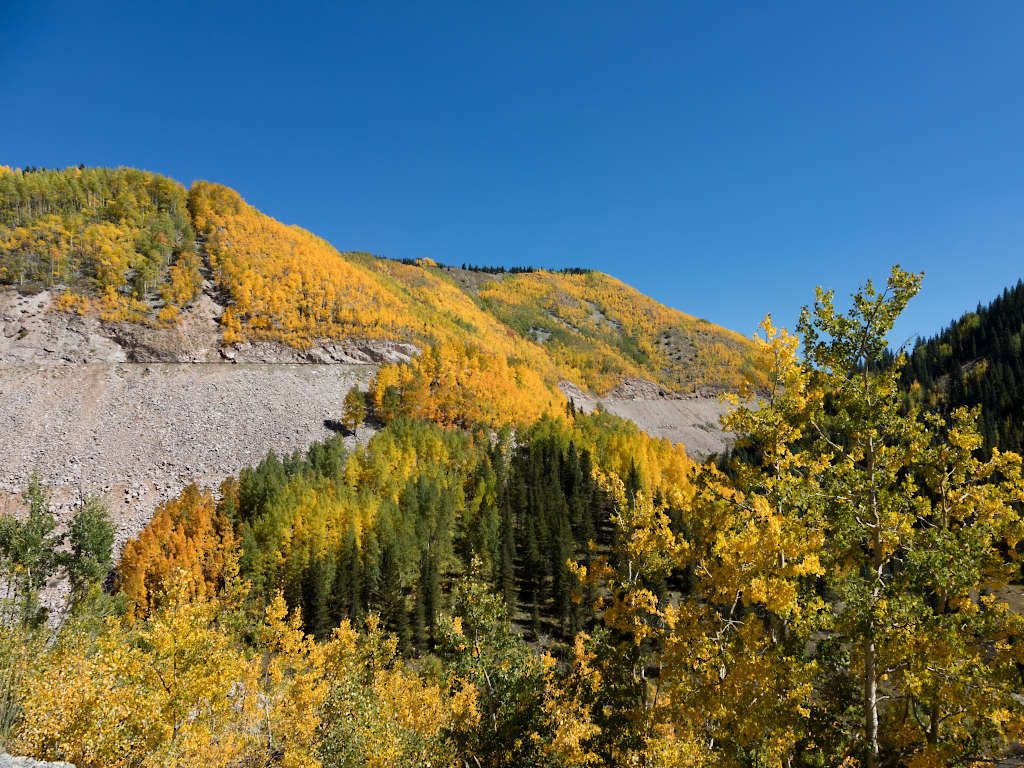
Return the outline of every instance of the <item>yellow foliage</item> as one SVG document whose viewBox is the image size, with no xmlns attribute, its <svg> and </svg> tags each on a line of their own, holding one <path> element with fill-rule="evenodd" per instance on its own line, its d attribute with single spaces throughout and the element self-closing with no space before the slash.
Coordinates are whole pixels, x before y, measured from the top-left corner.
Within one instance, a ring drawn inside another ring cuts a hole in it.
<svg viewBox="0 0 1024 768">
<path fill-rule="evenodd" d="M 41 757 L 69 760 L 79 765 L 167 767 L 192 766 L 282 765 L 291 768 L 319 768 L 314 740 L 327 690 L 323 674 L 324 652 L 284 617 L 278 601 L 268 610 L 264 631 L 272 654 L 265 670 L 224 626 L 221 612 L 231 608 L 209 597 L 196 597 L 195 586 L 185 574 L 171 581 L 165 602 L 145 621 L 108 621 L 96 638 L 87 632 L 68 632 L 40 658 L 26 681 L 21 702 L 24 717 L 15 741 L 19 750 Z"/>
<path fill-rule="evenodd" d="M 359 765 L 368 768 L 403 768 L 407 766 L 454 765 L 454 748 L 445 734 L 457 727 L 471 728 L 479 722 L 475 687 L 457 678 L 449 687 L 426 681 L 407 669 L 397 654 L 397 638 L 382 632 L 377 615 L 367 617 L 364 634 L 359 634 L 345 621 L 324 646 L 326 675 L 333 688 L 325 707 L 325 722 L 329 724 L 325 737 L 325 750 L 345 753 L 350 760 L 345 765 Z"/>
<path fill-rule="evenodd" d="M 557 413 L 565 399 L 555 387 L 544 381 L 535 369 L 528 365 L 512 361 L 504 355 L 489 353 L 474 345 L 445 343 L 430 349 L 407 364 L 383 366 L 371 386 L 371 400 L 383 417 L 392 418 L 399 413 L 445 425 L 464 425 L 476 423 L 498 426 L 508 423 L 528 423 L 546 414 Z M 389 405 L 388 390 L 393 391 L 394 403 Z"/>
<path fill-rule="evenodd" d="M 263 684 L 265 692 L 258 702 L 262 722 L 272 726 L 280 741 L 282 768 L 319 768 L 320 762 L 314 757 L 318 741 L 319 717 L 313 714 L 319 712 L 327 697 L 329 685 L 325 677 L 325 665 L 328 651 L 310 636 L 302 633 L 300 616 L 296 613 L 289 617 L 283 597 L 278 593 L 267 609 L 264 628 L 264 647 L 269 653 Z"/>
<path fill-rule="evenodd" d="M 10 746 L 38 758 L 115 768 L 253 767 L 320 768 L 323 757 L 341 754 L 365 767 L 451 764 L 455 752 L 446 734 L 455 727 L 473 728 L 479 720 L 475 687 L 457 679 L 448 686 L 425 681 L 406 668 L 396 653 L 396 638 L 382 632 L 374 615 L 361 635 L 345 623 L 324 644 L 301 632 L 298 616 L 289 616 L 280 594 L 269 603 L 253 650 L 234 627 L 241 585 L 232 585 L 220 599 L 203 596 L 184 572 L 169 582 L 165 601 L 146 618 L 107 619 L 97 632 L 72 623 L 33 660 L 18 691 L 22 716 Z"/>
<path fill-rule="evenodd" d="M 83 254 L 95 275 L 100 291 L 115 290 L 125 283 L 126 274 L 133 264 L 135 253 L 133 245 L 137 232 L 109 222 L 101 222 L 87 227 L 81 235 Z"/>
<path fill-rule="evenodd" d="M 543 345 L 566 377 L 598 393 L 613 388 L 625 377 L 637 377 L 651 380 L 673 390 L 703 387 L 738 387 L 747 375 L 758 375 L 750 364 L 751 342 L 742 336 L 660 304 L 610 276 L 597 272 L 570 274 L 542 271 L 502 276 L 483 285 L 478 293 L 490 310 L 525 336 L 541 331 L 551 336 Z"/>
<path fill-rule="evenodd" d="M 132 322 L 139 323 L 144 322 L 149 309 L 146 304 L 132 297 L 117 293 L 112 287 L 108 287 L 104 293 L 100 296 L 97 303 L 101 318 L 108 322 Z"/>
<path fill-rule="evenodd" d="M 202 286 L 202 276 L 200 272 L 200 259 L 195 253 L 190 251 L 182 254 L 176 262 L 169 267 L 167 280 L 161 287 L 161 295 L 164 301 L 164 306 L 158 314 L 158 322 L 168 325 L 173 325 L 177 321 L 179 310 L 193 300 L 198 294 Z"/>
<path fill-rule="evenodd" d="M 164 282 L 172 255 L 193 254 L 194 243 L 186 205 L 186 191 L 177 183 L 157 175 L 131 169 L 72 169 L 61 171 L 8 172 L 0 175 L 0 281 L 22 284 L 29 281 L 52 285 L 71 285 L 76 291 L 87 287 L 99 293 L 131 294 L 143 300 Z M 114 312 L 111 318 L 137 322 L 151 314 L 148 307 L 130 307 L 128 312 Z"/>
<path fill-rule="evenodd" d="M 575 639 L 572 652 L 573 666 L 567 679 L 562 679 L 555 672 L 555 661 L 549 654 L 543 658 L 544 682 L 542 709 L 545 719 L 545 739 L 534 733 L 534 737 L 541 747 L 541 751 L 558 765 L 567 768 L 582 768 L 599 764 L 599 757 L 585 745 L 600 733 L 602 729 L 593 722 L 592 703 L 602 684 L 601 674 L 593 665 L 594 655 L 585 647 L 589 637 L 581 632 Z"/>
<path fill-rule="evenodd" d="M 80 315 L 85 315 L 92 309 L 93 305 L 89 298 L 85 296 L 77 295 L 69 291 L 63 291 L 53 303 L 52 308 L 58 311 L 62 311 L 71 312 Z"/>
<path fill-rule="evenodd" d="M 179 496 L 157 507 L 153 517 L 140 534 L 125 545 L 119 568 L 119 582 L 122 591 L 144 612 L 154 607 L 162 597 L 166 587 L 176 574 L 185 573 L 189 576 L 188 586 L 201 596 L 210 596 L 223 586 L 236 556 L 235 540 L 230 521 L 218 510 L 210 493 L 191 484 Z"/>
<path fill-rule="evenodd" d="M 364 254 L 343 254 L 307 231 L 282 224 L 256 211 L 230 189 L 199 181 L 188 194 L 195 227 L 204 236 L 216 280 L 233 300 L 221 319 L 225 343 L 268 338 L 302 348 L 324 340 L 380 338 L 413 341 L 427 349 L 418 361 L 382 369 L 370 398 L 376 410 L 388 417 L 399 411 L 445 423 L 528 421 L 559 408 L 564 399 L 554 386 L 564 378 L 595 389 L 607 389 L 627 375 L 650 379 L 676 389 L 707 385 L 736 387 L 750 374 L 759 380 L 747 339 L 660 305 L 610 277 L 596 273 L 566 275 L 542 271 L 486 282 L 477 297 L 458 287 L 447 270 L 424 258 L 415 265 L 384 261 Z M 559 326 L 554 337 L 542 345 L 520 321 L 523 312 Z M 676 341 L 694 353 L 685 359 L 672 359 Z M 399 399 L 390 405 L 384 401 L 389 387 L 395 387 Z"/>
<path fill-rule="evenodd" d="M 691 492 L 691 474 L 695 463 L 689 458 L 683 445 L 664 438 L 654 438 L 639 429 L 634 423 L 606 413 L 597 412 L 583 416 L 578 416 L 570 422 L 573 439 L 577 445 L 591 450 L 603 470 L 620 478 L 627 477 L 634 469 L 641 486 L 650 490 L 676 494 L 686 499 Z"/>
<path fill-rule="evenodd" d="M 248 338 L 274 339 L 298 346 L 307 346 L 319 338 L 336 338 L 350 335 L 387 336 L 409 329 L 409 319 L 394 312 L 388 293 L 366 270 L 345 259 L 326 242 L 298 228 L 287 226 L 257 212 L 229 190 L 199 181 L 190 191 L 189 199 L 198 231 L 207 236 L 206 246 L 217 282 L 233 297 L 232 316 Z"/>
</svg>

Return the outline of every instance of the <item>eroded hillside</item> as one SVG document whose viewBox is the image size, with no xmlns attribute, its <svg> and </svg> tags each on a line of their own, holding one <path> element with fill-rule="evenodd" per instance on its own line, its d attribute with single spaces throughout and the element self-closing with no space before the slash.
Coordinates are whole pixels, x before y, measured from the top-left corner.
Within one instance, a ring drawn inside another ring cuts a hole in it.
<svg viewBox="0 0 1024 768">
<path fill-rule="evenodd" d="M 191 478 L 213 483 L 271 450 L 296 450 L 328 435 L 324 422 L 338 417 L 346 389 L 376 376 L 375 404 L 444 423 L 529 419 L 564 408 L 566 392 L 586 411 L 601 406 L 632 419 L 649 434 L 682 443 L 698 458 L 722 450 L 726 443 L 716 423 L 723 407 L 708 393 L 737 386 L 744 376 L 758 376 L 749 339 L 661 305 L 607 275 L 587 270 L 502 272 L 446 267 L 427 260 L 410 263 L 339 251 L 311 233 L 267 217 L 226 187 L 199 181 L 188 190 L 166 177 L 130 169 L 74 169 L 25 173 L 0 167 L 0 284 L 0 380 L 0 487 L 9 506 L 35 469 L 57 490 L 58 499 L 70 503 L 81 491 L 103 492 L 120 512 L 122 534 L 137 530 L 156 502 L 172 496 Z"/>
<path fill-rule="evenodd" d="M 539 375 L 550 392 L 561 379 L 596 394 L 610 390 L 627 377 L 650 380 L 673 391 L 736 387 L 743 376 L 755 375 L 750 341 L 743 337 L 655 302 L 608 275 L 584 269 L 563 273 L 540 270 L 497 275 L 443 267 L 427 259 L 410 264 L 359 253 L 343 253 L 309 232 L 281 223 L 251 207 L 233 189 L 198 181 L 188 190 L 166 177 L 131 169 L 74 169 L 25 173 L 4 168 L 0 170 L 0 280 L 26 291 L 50 290 L 57 308 L 115 323 L 175 330 L 186 324 L 205 296 L 216 306 L 200 310 L 216 321 L 220 345 L 273 341 L 303 352 L 330 343 L 388 340 L 424 347 L 445 344 L 470 344 L 507 359 L 512 369 L 529 370 Z"/>
<path fill-rule="evenodd" d="M 329 437 L 341 409 L 341 395 L 356 383 L 365 386 L 374 366 L 328 365 L 125 363 L 56 364 L 6 363 L 0 367 L 0 430 L 6 438 L 0 442 L 0 513 L 17 507 L 29 473 L 36 472 L 54 491 L 59 506 L 70 507 L 83 492 L 105 496 L 123 539 L 135 533 L 148 521 L 155 504 L 175 495 L 193 481 L 215 488 L 228 475 L 258 461 L 272 450 L 284 455 Z M 364 440 L 372 432 L 364 427 L 356 433 Z M 354 445 L 356 435 L 345 439 Z"/>
</svg>

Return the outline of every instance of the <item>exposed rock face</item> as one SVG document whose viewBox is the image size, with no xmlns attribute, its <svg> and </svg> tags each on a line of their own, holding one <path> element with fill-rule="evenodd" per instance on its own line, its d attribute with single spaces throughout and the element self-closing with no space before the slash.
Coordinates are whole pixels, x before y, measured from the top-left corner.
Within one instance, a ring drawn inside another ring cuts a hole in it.
<svg viewBox="0 0 1024 768">
<path fill-rule="evenodd" d="M 59 522 L 68 521 L 83 493 L 103 496 L 117 528 L 116 551 L 146 524 L 158 503 L 177 494 L 192 481 L 214 489 L 228 476 L 260 461 L 271 449 L 282 455 L 303 449 L 334 434 L 324 422 L 340 418 L 344 394 L 355 384 L 364 387 L 376 369 L 372 366 L 320 365 L 148 363 L 28 364 L 0 363 L 0 514 L 17 513 L 23 506 L 21 494 L 34 470 L 52 490 L 53 507 Z M 51 606 L 62 604 L 63 584 L 54 581 L 44 597 Z M 369 439 L 373 430 L 364 427 L 343 439 L 350 448 Z"/>
<path fill-rule="evenodd" d="M 578 409 L 589 413 L 600 405 L 611 413 L 633 421 L 643 430 L 653 437 L 665 438 L 684 445 L 692 458 L 700 460 L 727 450 L 732 442 L 732 436 L 721 429 L 720 420 L 730 409 L 713 394 L 685 395 L 666 391 L 652 382 L 641 380 L 628 380 L 601 397 L 594 397 L 569 382 L 561 382 L 559 386 L 566 396 L 572 399 Z"/>
<path fill-rule="evenodd" d="M 218 323 L 224 308 L 210 297 L 209 293 L 203 292 L 191 306 L 181 312 L 180 322 L 173 328 L 158 328 L 132 324 L 106 324 L 105 329 L 117 343 L 125 349 L 127 360 L 135 362 L 212 362 L 220 360 L 221 334 Z"/>
<path fill-rule="evenodd" d="M 220 349 L 220 358 L 232 362 L 261 362 L 265 363 L 375 365 L 408 361 L 420 351 L 416 345 L 410 343 L 378 339 L 374 340 L 350 340 L 334 342 L 325 341 L 307 350 L 299 350 L 270 342 L 243 343 Z"/>
<path fill-rule="evenodd" d="M 104 322 L 94 314 L 81 315 L 53 310 L 50 291 L 26 296 L 13 289 L 0 290 L 0 490 L 0 512 L 16 508 L 30 472 L 37 471 L 54 490 L 57 503 L 67 507 L 85 492 L 107 496 L 124 538 L 143 526 L 155 504 L 177 493 L 190 480 L 215 484 L 246 465 L 257 462 L 270 450 L 291 452 L 331 435 L 324 422 L 340 416 L 342 397 L 354 383 L 364 387 L 381 363 L 405 361 L 420 351 L 414 344 L 382 340 L 326 341 L 304 351 L 268 341 L 223 346 L 218 321 L 223 310 L 208 286 L 173 328 Z"/>
<path fill-rule="evenodd" d="M 701 388 L 694 392 L 676 392 L 668 390 L 652 381 L 636 378 L 627 378 L 614 388 L 597 398 L 603 400 L 642 400 L 646 401 L 665 400 L 701 400 L 709 398 L 717 399 L 718 394 L 723 390 L 712 388 Z"/>
<path fill-rule="evenodd" d="M 685 396 L 681 394 L 670 392 L 653 382 L 643 379 L 626 379 L 616 387 L 603 395 L 601 399 L 622 400 L 642 400 L 679 399 Z"/>
<path fill-rule="evenodd" d="M 0 294 L 0 362 L 25 362 L 45 360 L 73 362 L 120 362 L 128 359 L 128 351 L 112 337 L 97 318 L 65 313 L 56 314 L 49 311 L 51 294 L 47 291 L 31 296 L 24 296 L 13 290 L 2 290 Z"/>
<path fill-rule="evenodd" d="M 2 752 L 0 755 L 0 768 L 76 768 L 73 764 L 66 762 L 47 762 L 39 761 L 26 757 L 16 757 Z"/>
<path fill-rule="evenodd" d="M 144 526 L 156 504 L 176 494 L 192 480 L 214 486 L 243 467 L 260 461 L 272 448 L 280 453 L 300 450 L 331 435 L 324 422 L 340 418 L 342 398 L 354 383 L 364 387 L 381 363 L 406 361 L 420 352 L 414 344 L 387 340 L 326 340 L 308 349 L 297 349 L 269 341 L 223 345 L 219 322 L 224 307 L 210 284 L 181 315 L 180 322 L 172 328 L 105 322 L 95 315 L 54 311 L 49 290 L 27 296 L 13 289 L 0 290 L 0 474 L 0 513 L 16 510 L 30 473 L 36 471 L 53 490 L 59 516 L 68 514 L 83 492 L 104 495 L 118 524 L 121 543 Z M 358 437 L 365 441 L 371 432 L 363 429 Z"/>
<path fill-rule="evenodd" d="M 213 299 L 210 291 L 202 293 L 195 302 L 181 313 L 180 323 L 171 328 L 124 323 L 106 323 L 95 316 L 55 311 L 51 307 L 52 294 L 48 291 L 25 296 L 10 288 L 0 292 L 0 362 L 74 363 L 159 362 L 201 363 L 230 362 L 345 364 L 377 365 L 382 363 L 407 361 L 421 351 L 412 343 L 378 339 L 324 340 L 307 349 L 299 349 L 268 341 L 223 345 L 218 322 L 224 308 Z"/>
<path fill-rule="evenodd" d="M 191 480 L 216 486 L 228 475 L 261 460 L 272 448 L 280 454 L 300 450 L 333 434 L 324 422 L 340 418 L 343 396 L 354 383 L 364 387 L 376 369 L 372 366 L 246 364 L 88 364 L 0 364 L 0 465 L 0 512 L 17 504 L 17 496 L 34 470 L 55 489 L 58 502 L 75 503 L 80 492 L 104 494 L 124 535 L 130 535 L 143 526 L 156 503 L 176 494 Z M 359 436 L 366 440 L 370 431 L 361 431 Z"/>
</svg>

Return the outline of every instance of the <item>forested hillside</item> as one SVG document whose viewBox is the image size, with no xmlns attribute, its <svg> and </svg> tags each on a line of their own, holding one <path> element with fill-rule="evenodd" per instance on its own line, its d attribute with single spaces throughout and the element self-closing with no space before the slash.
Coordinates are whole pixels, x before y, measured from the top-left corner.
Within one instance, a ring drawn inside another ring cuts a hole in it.
<svg viewBox="0 0 1024 768">
<path fill-rule="evenodd" d="M 189 189 L 159 175 L 128 169 L 10 170 L 0 168 L 0 280 L 27 291 L 49 286 L 61 291 L 56 308 L 101 314 L 104 319 L 173 327 L 182 312 L 204 289 L 224 305 L 219 320 L 223 342 L 270 341 L 302 349 L 329 339 L 396 339 L 437 351 L 436 361 L 422 361 L 432 379 L 443 382 L 445 366 L 474 371 L 459 387 L 479 394 L 495 390 L 494 409 L 502 415 L 520 411 L 527 420 L 556 409 L 563 398 L 554 386 L 563 379 L 599 394 L 631 377 L 650 380 L 672 392 L 701 388 L 732 389 L 755 371 L 751 366 L 752 347 L 746 338 L 654 302 L 611 277 L 583 269 L 556 272 L 512 268 L 491 272 L 446 268 L 426 258 L 413 263 L 339 251 L 311 233 L 278 222 L 248 205 L 234 190 L 198 181 Z M 414 376 L 398 371 L 390 375 L 395 387 Z"/>
<path fill-rule="evenodd" d="M 493 440 L 485 432 L 446 431 L 428 423 L 398 420 L 349 457 L 338 439 L 311 447 L 308 453 L 279 459 L 275 454 L 222 485 L 220 502 L 194 488 L 159 509 L 145 532 L 124 551 L 120 573 L 124 593 L 143 606 L 153 605 L 167 576 L 180 567 L 200 574 L 212 590 L 224 577 L 224 546 L 240 546 L 241 575 L 253 583 L 253 598 L 262 606 L 280 589 L 289 607 L 300 612 L 305 629 L 321 639 L 342 621 L 378 613 L 384 627 L 396 634 L 404 651 L 432 649 L 439 639 L 437 624 L 455 581 L 471 573 L 502 597 L 534 638 L 543 633 L 566 641 L 592 620 L 588 600 L 579 601 L 580 584 L 567 565 L 572 559 L 588 564 L 595 555 L 589 542 L 599 543 L 603 552 L 611 545 L 612 500 L 596 479 L 595 468 L 604 467 L 625 476 L 629 494 L 651 487 L 659 494 L 679 493 L 692 466 L 681 449 L 646 436 L 629 423 L 603 413 L 566 420 L 543 419 L 518 435 L 513 446 L 509 429 Z"/>
<path fill-rule="evenodd" d="M 735 388 L 754 372 L 750 366 L 748 340 L 703 320 L 669 309 L 615 279 L 601 273 L 576 271 L 567 273 L 527 272 L 484 283 L 476 290 L 485 307 L 521 335 L 540 340 L 562 369 L 577 370 L 596 392 L 614 387 L 624 376 L 649 378 L 673 392 L 715 382 L 722 387 Z"/>
<path fill-rule="evenodd" d="M 64 285 L 68 288 L 60 307 L 84 309 L 91 303 L 110 320 L 145 320 L 152 315 L 148 299 L 159 297 L 162 307 L 159 318 L 169 322 L 176 314 L 176 308 L 193 299 L 200 289 L 199 265 L 185 190 L 176 182 L 156 174 L 129 169 L 80 169 L 23 171 L 0 167 L 0 281 L 21 287 Z"/>
<path fill-rule="evenodd" d="M 771 380 L 758 410 L 738 405 L 728 424 L 762 459 L 720 471 L 608 414 L 565 411 L 514 426 L 444 425 L 394 412 L 366 446 L 347 452 L 337 437 L 294 455 L 267 458 L 222 482 L 218 493 L 192 486 L 160 508 L 112 569 L 112 528 L 97 500 L 84 498 L 66 532 L 55 524 L 44 487 L 34 480 L 26 494 L 26 515 L 0 518 L 0 569 L 9 591 L 0 603 L 0 739 L 13 750 L 83 766 L 285 766 L 355 768 L 440 766 L 709 768 L 968 765 L 996 761 L 1023 731 L 1024 618 L 1001 599 L 1018 569 L 1024 480 L 1019 454 L 979 455 L 982 442 L 970 413 L 901 409 L 900 371 L 886 364 L 891 323 L 918 289 L 920 277 L 894 269 L 884 292 L 866 286 L 843 316 L 824 292 L 799 322 L 802 340 L 765 322 L 756 362 Z M 69 609 L 49 625 L 39 592 L 59 574 L 72 581 Z M 382 415 L 354 389 L 345 400 L 348 426 Z"/>
<path fill-rule="evenodd" d="M 1024 334 L 1024 282 L 1019 281 L 986 306 L 979 304 L 976 311 L 966 314 L 936 336 L 918 341 L 903 372 L 902 382 L 912 402 L 940 408 L 947 413 L 960 406 L 981 406 L 980 428 L 986 452 L 995 447 L 1020 453 L 1024 447 L 1024 358 L 1021 345 Z"/>
<path fill-rule="evenodd" d="M 176 328 L 195 303 L 215 304 L 223 344 L 303 348 L 327 339 L 401 340 L 417 348 L 336 397 L 341 435 L 288 455 L 250 453 L 249 465 L 207 489 L 194 484 L 158 506 L 142 532 L 115 553 L 115 529 L 101 500 L 83 495 L 65 525 L 58 525 L 46 487 L 33 475 L 18 513 L 0 519 L 0 741 L 5 749 L 91 768 L 253 767 L 328 768 L 500 767 L 794 768 L 968 765 L 998 760 L 1024 733 L 1024 617 L 1004 602 L 1020 572 L 1024 480 L 1020 455 L 984 448 L 1017 440 L 1021 286 L 917 349 L 904 371 L 888 350 L 886 337 L 922 279 L 895 266 L 882 290 L 867 282 L 842 315 L 826 290 L 800 315 L 797 337 L 766 322 L 753 342 L 655 303 L 608 276 L 582 269 L 490 271 L 340 252 L 308 232 L 274 221 L 225 187 L 198 181 L 189 191 L 168 179 L 134 170 L 5 171 L 0 172 L 2 281 L 26 292 L 52 289 L 57 316 L 95 315 L 111 326 Z M 562 379 L 599 391 L 633 378 L 664 391 L 739 387 L 724 425 L 741 446 L 728 465 L 697 464 L 680 447 L 600 410 L 583 414 L 557 388 Z M 42 595 L 63 579 L 71 598 L 51 614 Z M 983 405 L 981 426 L 960 402 Z M 232 431 L 230 422 L 208 420 L 203 428 Z"/>
</svg>

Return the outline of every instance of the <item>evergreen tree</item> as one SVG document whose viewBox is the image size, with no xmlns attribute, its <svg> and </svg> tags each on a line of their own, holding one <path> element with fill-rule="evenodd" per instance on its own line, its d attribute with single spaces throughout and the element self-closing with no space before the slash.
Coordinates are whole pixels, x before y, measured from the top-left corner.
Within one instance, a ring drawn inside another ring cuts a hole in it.
<svg viewBox="0 0 1024 768">
<path fill-rule="evenodd" d="M 348 618 L 355 620 L 362 616 L 367 606 L 363 598 L 363 565 L 361 560 L 360 553 L 354 530 L 350 529 L 345 545 L 345 555 L 343 564 L 347 572 L 348 592 L 344 599 L 348 609 Z"/>
<path fill-rule="evenodd" d="M 334 579 L 331 588 L 330 606 L 332 623 L 336 626 L 353 617 L 352 591 L 352 569 L 348 558 L 349 554 L 348 539 L 336 554 L 336 565 L 334 571 Z"/>
<path fill-rule="evenodd" d="M 322 639 L 327 635 L 334 625 L 332 613 L 331 596 L 335 573 L 332 561 L 318 554 L 311 558 L 304 571 L 302 582 L 302 615 L 306 631 L 318 638 Z"/>
<path fill-rule="evenodd" d="M 993 447 L 1020 452 L 1024 447 L 1018 427 L 1024 402 L 1024 381 L 1021 376 L 1021 341 L 1024 336 L 1024 282 L 1019 281 L 986 306 L 978 305 L 976 311 L 968 313 L 930 340 L 918 339 L 902 372 L 901 382 L 907 404 L 938 405 L 943 413 L 949 415 L 956 407 L 978 405 L 982 406 L 984 448 L 987 456 Z"/>
<path fill-rule="evenodd" d="M 411 644 L 411 639 L 405 595 L 403 589 L 399 561 L 394 543 L 386 543 L 382 548 L 380 563 L 380 573 L 376 603 L 380 608 L 380 614 L 386 628 L 395 634 L 404 648 L 408 650 Z"/>
<path fill-rule="evenodd" d="M 567 631 L 569 624 L 572 602 L 572 580 L 568 567 L 568 562 L 573 559 L 574 551 L 571 529 L 567 515 L 563 515 L 558 522 L 554 553 L 552 588 L 552 610 L 558 621 L 563 632 Z"/>
<path fill-rule="evenodd" d="M 425 616 L 425 627 L 431 641 L 436 637 L 436 630 L 437 618 L 441 609 L 441 576 L 436 556 L 428 554 L 421 572 L 421 579 L 419 587 L 419 591 L 423 593 L 422 601 L 424 606 Z"/>
<path fill-rule="evenodd" d="M 501 541 L 499 577 L 499 590 L 507 605 L 511 607 L 516 603 L 516 574 L 515 570 L 516 550 L 515 523 L 511 500 L 511 494 L 507 488 L 502 495 Z"/>
<path fill-rule="evenodd" d="M 69 526 L 69 551 L 62 560 L 70 582 L 72 604 L 83 597 L 91 586 L 101 583 L 113 568 L 112 553 L 115 536 L 115 528 L 102 501 L 95 497 L 85 497 L 79 506 Z"/>
<path fill-rule="evenodd" d="M 414 592 L 413 607 L 410 620 L 412 641 L 418 651 L 423 652 L 428 649 L 430 637 L 427 624 L 426 589 L 425 581 L 427 577 L 424 564 L 421 568 L 420 582 Z"/>
<path fill-rule="evenodd" d="M 379 604 L 377 600 L 380 593 L 381 569 L 381 552 L 376 533 L 371 529 L 364 534 L 364 541 L 362 555 L 361 584 L 353 583 L 353 610 L 357 616 Z M 357 588 L 361 588 L 357 607 L 355 597 Z"/>
</svg>

